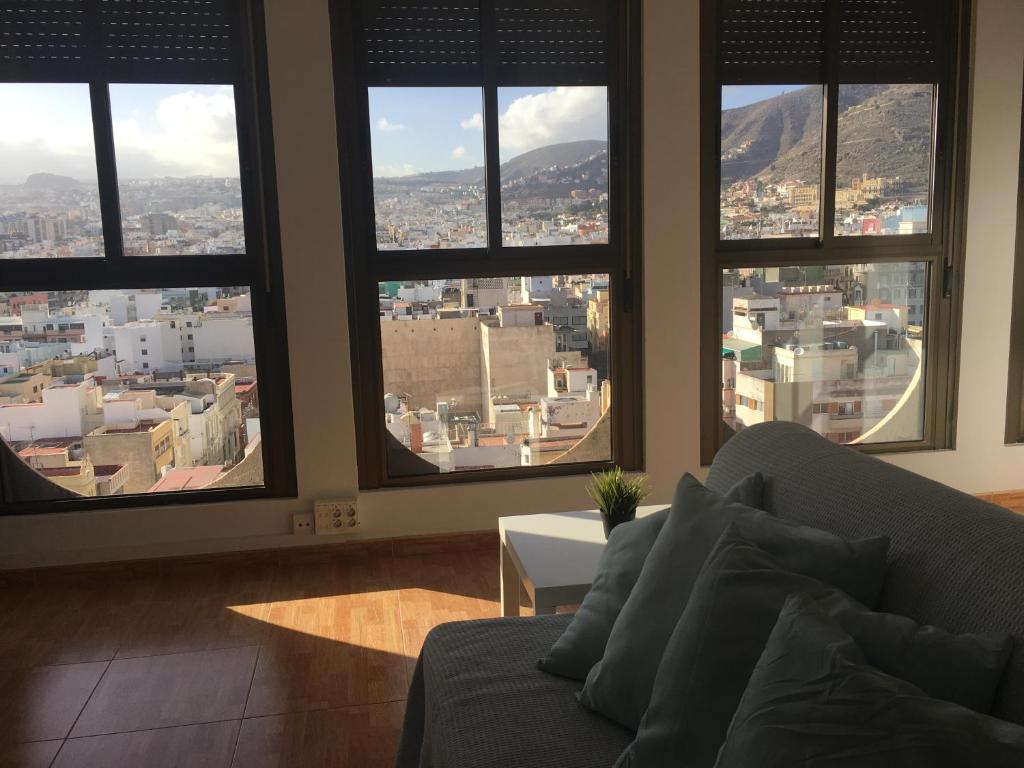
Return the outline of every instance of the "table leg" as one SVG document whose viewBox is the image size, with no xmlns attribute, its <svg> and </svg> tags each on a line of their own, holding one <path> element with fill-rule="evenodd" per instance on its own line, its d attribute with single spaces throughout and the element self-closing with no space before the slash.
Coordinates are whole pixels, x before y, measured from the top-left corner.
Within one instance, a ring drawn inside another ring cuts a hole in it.
<svg viewBox="0 0 1024 768">
<path fill-rule="evenodd" d="M 505 543 L 501 541 L 500 550 L 501 609 L 503 617 L 519 617 L 520 594 L 521 582 L 516 568 Z"/>
</svg>

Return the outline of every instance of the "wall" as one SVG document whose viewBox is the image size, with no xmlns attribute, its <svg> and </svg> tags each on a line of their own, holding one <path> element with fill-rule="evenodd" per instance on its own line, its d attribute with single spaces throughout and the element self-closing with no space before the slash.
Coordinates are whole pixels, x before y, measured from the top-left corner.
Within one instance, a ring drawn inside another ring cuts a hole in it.
<svg viewBox="0 0 1024 768">
<path fill-rule="evenodd" d="M 319 543 L 323 538 L 290 536 L 290 515 L 318 499 L 353 496 L 357 487 L 335 127 L 326 0 L 266 0 L 288 313 L 300 499 L 292 500 L 0 519 L 0 567 Z M 645 354 L 651 363 L 646 372 L 646 446 L 654 501 L 668 501 L 679 474 L 699 470 L 698 422 L 698 205 L 699 17 L 697 0 L 647 0 L 645 11 Z M 979 0 L 963 353 L 959 397 L 958 450 L 902 456 L 891 461 L 971 492 L 1024 488 L 1024 447 L 1002 446 L 1008 344 L 1024 42 L 1024 4 L 1018 0 Z M 499 515 L 588 507 L 581 476 L 549 480 L 371 492 L 359 496 L 365 538 L 493 528 Z M 324 339 L 335 339 L 333 352 L 325 350 Z"/>
<path fill-rule="evenodd" d="M 454 399 L 458 403 L 455 409 L 481 412 L 482 407 L 481 382 L 480 322 L 475 317 L 449 320 L 383 321 L 381 325 L 384 392 L 411 395 L 410 408 L 434 410 L 438 402 Z"/>
</svg>

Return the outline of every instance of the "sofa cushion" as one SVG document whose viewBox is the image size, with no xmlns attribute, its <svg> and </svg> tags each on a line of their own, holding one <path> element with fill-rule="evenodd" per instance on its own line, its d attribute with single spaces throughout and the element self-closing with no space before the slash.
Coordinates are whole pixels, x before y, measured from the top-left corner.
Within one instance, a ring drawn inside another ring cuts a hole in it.
<svg viewBox="0 0 1024 768">
<path fill-rule="evenodd" d="M 989 712 L 1013 646 L 1013 638 L 1005 633 L 969 634 L 955 635 L 937 627 L 919 625 L 909 618 L 892 614 L 872 612 L 843 593 L 834 591 L 817 602 L 818 608 L 832 618 L 854 639 L 868 663 L 895 677 L 908 681 L 922 689 L 929 696 L 954 703 L 982 713 Z"/>
<path fill-rule="evenodd" d="M 788 600 L 755 668 L 734 717 L 716 764 L 717 768 L 787 768 L 798 765 L 862 768 L 889 768 L 893 766 L 926 766 L 930 768 L 1007 768 L 1024 765 L 1024 728 L 974 712 L 955 704 L 931 698 L 913 684 L 886 674 L 869 664 L 854 639 L 814 601 L 803 595 Z"/>
<path fill-rule="evenodd" d="M 921 624 L 938 626 L 952 632 L 1009 632 L 1016 642 L 991 713 L 997 717 L 1024 724 L 1024 599 L 1024 517 L 884 461 L 831 443 L 802 425 L 774 421 L 746 429 L 731 438 L 715 457 L 706 485 L 720 492 L 755 470 L 770 478 L 765 490 L 765 509 L 780 517 L 830 531 L 848 539 L 874 535 L 890 536 L 889 566 L 878 610 L 909 617 Z"/>
<path fill-rule="evenodd" d="M 702 565 L 722 533 L 738 515 L 765 515 L 748 506 L 727 500 L 722 496 L 707 489 L 691 475 L 685 474 L 678 484 L 668 517 L 644 564 L 634 587 L 613 625 L 601 660 L 590 669 L 580 700 L 586 706 L 635 731 L 646 708 L 662 651 L 687 602 Z"/>
<path fill-rule="evenodd" d="M 739 518 L 722 538 L 701 573 L 687 608 L 678 622 L 662 657 L 648 708 L 633 742 L 616 765 L 650 768 L 711 768 L 748 680 L 788 595 L 800 591 L 816 597 L 827 597 L 836 585 L 870 603 L 876 601 L 885 567 L 886 539 L 869 539 L 848 543 L 825 532 L 795 526 L 764 516 L 758 519 Z"/>
<path fill-rule="evenodd" d="M 566 630 L 538 664 L 545 672 L 583 681 L 594 664 L 601 660 L 614 623 L 640 575 L 641 570 L 667 518 L 669 509 L 615 527 L 610 535 L 591 588 Z M 726 500 L 755 508 L 760 507 L 764 482 L 760 473 L 754 473 L 738 481 L 725 495 Z M 676 502 L 683 503 L 677 492 Z"/>
<path fill-rule="evenodd" d="M 884 545 L 854 546 L 831 534 L 773 520 L 769 515 L 725 500 L 688 475 L 680 481 L 675 504 L 631 594 L 614 625 L 601 662 L 591 669 L 581 696 L 582 704 L 629 728 L 637 729 L 650 701 L 663 651 L 688 603 L 700 570 L 724 530 L 733 522 L 751 526 L 751 531 L 773 538 L 783 537 L 793 570 L 821 572 L 822 578 L 853 587 L 869 603 L 877 597 L 884 571 Z"/>
</svg>

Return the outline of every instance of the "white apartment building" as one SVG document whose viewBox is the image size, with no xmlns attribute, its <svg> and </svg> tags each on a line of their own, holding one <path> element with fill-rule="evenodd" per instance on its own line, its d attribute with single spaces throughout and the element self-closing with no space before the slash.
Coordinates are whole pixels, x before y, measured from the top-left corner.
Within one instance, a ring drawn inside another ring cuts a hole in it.
<svg viewBox="0 0 1024 768">
<path fill-rule="evenodd" d="M 83 436 L 96 427 L 102 420 L 100 389 L 92 378 L 77 384 L 66 384 L 59 380 L 54 382 L 41 393 L 42 402 L 0 405 L 0 436 L 11 442 Z"/>
<path fill-rule="evenodd" d="M 115 325 L 125 325 L 129 323 L 154 319 L 161 308 L 163 301 L 163 296 L 161 292 L 138 292 L 134 293 L 109 293 L 110 316 L 112 321 Z"/>
<path fill-rule="evenodd" d="M 188 335 L 194 336 L 194 343 L 186 346 L 193 348 L 194 362 L 201 364 L 216 364 L 232 361 L 255 363 L 255 345 L 252 315 L 233 314 L 210 314 L 203 317 L 200 325 L 190 334 L 187 327 L 181 330 L 182 339 L 186 341 Z"/>
<path fill-rule="evenodd" d="M 157 322 L 150 320 L 113 327 L 112 332 L 118 369 L 121 373 L 148 372 L 171 369 L 180 369 L 183 362 L 180 335 L 167 321 Z"/>
</svg>

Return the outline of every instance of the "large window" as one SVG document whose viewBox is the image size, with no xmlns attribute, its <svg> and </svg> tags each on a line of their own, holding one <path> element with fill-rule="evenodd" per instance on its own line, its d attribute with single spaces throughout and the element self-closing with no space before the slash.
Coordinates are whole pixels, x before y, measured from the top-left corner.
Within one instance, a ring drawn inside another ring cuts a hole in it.
<svg viewBox="0 0 1024 768">
<path fill-rule="evenodd" d="M 279 249 L 272 211 L 276 205 L 266 102 L 261 4 L 220 1 L 127 3 L 42 3 L 25 0 L 0 7 L 0 96 L 4 116 L 0 130 L 0 508 L 11 513 L 292 495 L 295 490 Z"/>
<path fill-rule="evenodd" d="M 951 446 L 954 423 L 949 405 L 956 360 L 957 275 L 961 258 L 965 100 L 962 86 L 968 3 L 959 1 L 888 0 L 882 3 L 853 0 L 729 0 L 705 3 L 703 43 L 706 77 L 702 85 L 702 295 L 702 456 L 708 462 L 728 435 L 766 420 L 801 422 L 836 442 L 880 451 Z"/>
<path fill-rule="evenodd" d="M 1016 253 L 1014 269 L 1010 337 L 1008 388 L 1006 415 L 1005 440 L 1007 444 L 1024 443 L 1024 141 L 1022 141 L 1020 156 L 1016 240 Z M 1024 129 L 1024 116 L 1022 116 L 1022 129 Z"/>
<path fill-rule="evenodd" d="M 516 0 L 476 0 L 455 5 L 365 1 L 332 5 L 344 191 L 361 485 L 366 487 L 591 471 L 615 462 L 629 468 L 640 467 L 639 234 L 636 217 L 639 80 L 636 57 L 637 6 L 622 0 L 590 0 L 552 9 Z"/>
</svg>

